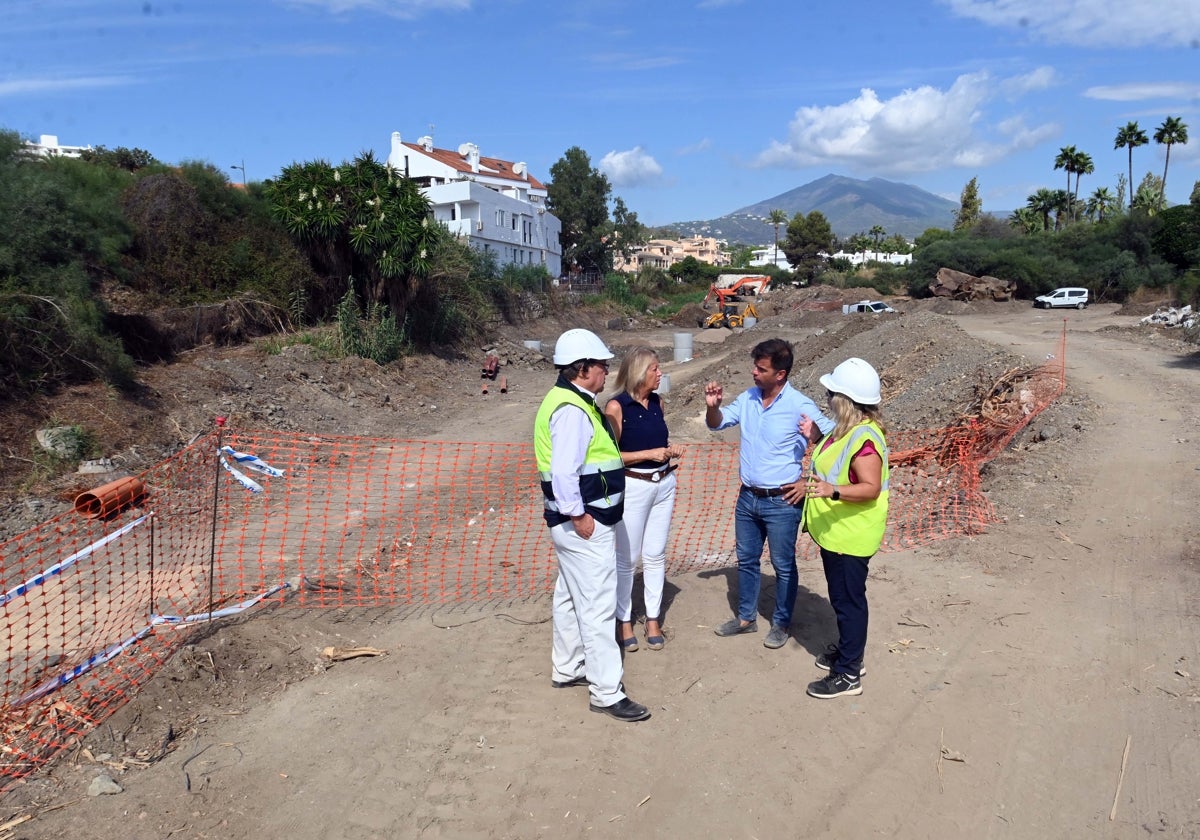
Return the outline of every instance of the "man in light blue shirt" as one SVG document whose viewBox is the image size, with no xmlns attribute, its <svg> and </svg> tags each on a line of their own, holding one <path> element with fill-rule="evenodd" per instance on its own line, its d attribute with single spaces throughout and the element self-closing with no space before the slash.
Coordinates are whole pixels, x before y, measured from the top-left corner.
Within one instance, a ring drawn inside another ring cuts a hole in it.
<svg viewBox="0 0 1200 840">
<path fill-rule="evenodd" d="M 771 562 L 776 575 L 776 606 L 764 646 L 773 649 L 782 648 L 787 640 L 798 589 L 795 549 L 802 514 L 803 490 L 796 487 L 801 480 L 802 460 L 810 442 L 799 430 L 804 417 L 813 419 L 822 436 L 835 427 L 811 399 L 786 382 L 793 363 L 793 346 L 777 337 L 757 344 L 752 350 L 754 386 L 738 396 L 732 403 L 722 409 L 723 387 L 714 381 L 705 385 L 706 425 L 714 431 L 740 425 L 740 487 L 735 512 L 736 549 L 738 560 L 738 615 L 716 628 L 716 635 L 727 636 L 756 632 L 761 556 L 764 544 L 769 544 Z"/>
</svg>

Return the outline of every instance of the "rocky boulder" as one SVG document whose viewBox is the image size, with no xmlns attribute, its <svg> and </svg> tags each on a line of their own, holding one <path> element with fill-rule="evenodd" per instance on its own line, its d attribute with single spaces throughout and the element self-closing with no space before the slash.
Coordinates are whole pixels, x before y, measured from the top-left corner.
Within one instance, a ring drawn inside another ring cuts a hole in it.
<svg viewBox="0 0 1200 840">
<path fill-rule="evenodd" d="M 929 285 L 929 289 L 934 296 L 967 301 L 982 300 L 1005 301 L 1011 300 L 1015 291 L 1015 282 L 988 276 L 976 277 L 963 272 L 943 267 L 938 270 L 935 278 Z"/>
</svg>

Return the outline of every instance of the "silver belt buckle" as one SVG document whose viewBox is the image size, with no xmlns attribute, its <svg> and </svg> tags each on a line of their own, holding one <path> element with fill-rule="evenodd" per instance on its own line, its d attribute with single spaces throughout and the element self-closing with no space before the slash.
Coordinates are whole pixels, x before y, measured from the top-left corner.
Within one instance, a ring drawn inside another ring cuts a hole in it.
<svg viewBox="0 0 1200 840">
<path fill-rule="evenodd" d="M 662 475 L 661 471 L 656 471 L 652 474 L 651 481 L 656 483 L 660 481 Z"/>
</svg>

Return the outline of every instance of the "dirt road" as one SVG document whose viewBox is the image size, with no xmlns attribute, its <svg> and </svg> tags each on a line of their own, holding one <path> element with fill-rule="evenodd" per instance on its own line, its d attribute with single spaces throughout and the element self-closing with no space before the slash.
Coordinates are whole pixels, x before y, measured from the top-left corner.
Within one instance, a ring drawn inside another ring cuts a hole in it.
<svg viewBox="0 0 1200 840">
<path fill-rule="evenodd" d="M 1069 390 L 1096 401 L 1095 417 L 1051 465 L 1014 473 L 1028 491 L 986 535 L 875 558 L 869 586 L 872 614 L 863 696 L 826 701 L 808 699 L 803 686 L 820 675 L 811 663 L 835 632 L 819 568 L 803 568 L 794 637 L 782 651 L 765 650 L 758 635 L 718 639 L 710 629 L 729 615 L 734 581 L 728 569 L 670 580 L 667 648 L 626 656 L 629 693 L 652 708 L 651 721 L 627 726 L 588 712 L 586 691 L 549 687 L 547 603 L 530 603 L 501 616 L 463 608 L 400 619 L 392 615 L 273 616 L 214 638 L 214 644 L 277 646 L 308 657 L 324 643 L 388 648 L 388 657 L 344 662 L 225 717 L 196 721 L 176 751 L 155 766 L 120 776 L 125 793 L 76 802 L 22 825 L 23 837 L 558 838 L 1016 837 L 1200 837 L 1200 682 L 1200 553 L 1193 528 L 1200 495 L 1196 394 L 1197 358 L 1127 341 L 1101 327 L 1131 321 L 1095 307 L 1067 314 Z M 957 319 L 963 330 L 1038 360 L 1055 346 L 1063 316 L 1012 310 Z M 99 766 L 62 762 L 44 804 L 76 800 Z M 528 428 L 516 408 L 488 430 Z"/>
</svg>

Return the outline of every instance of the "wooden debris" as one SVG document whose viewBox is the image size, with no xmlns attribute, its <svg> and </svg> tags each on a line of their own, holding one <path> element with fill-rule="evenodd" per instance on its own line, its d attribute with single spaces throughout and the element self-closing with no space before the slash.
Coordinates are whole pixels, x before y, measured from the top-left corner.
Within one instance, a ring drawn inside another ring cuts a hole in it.
<svg viewBox="0 0 1200 840">
<path fill-rule="evenodd" d="M 367 646 L 348 648 L 343 648 L 332 646 L 327 646 L 322 651 L 322 655 L 326 658 L 333 662 L 342 661 L 365 656 L 370 657 L 386 655 L 388 651 Z"/>
<path fill-rule="evenodd" d="M 0 825 L 0 832 L 7 833 L 11 831 L 11 829 L 33 819 L 33 814 L 25 814 L 7 821 Z"/>
<path fill-rule="evenodd" d="M 1131 736 L 1127 736 L 1127 740 L 1124 748 L 1113 804 L 1109 816 L 1110 821 L 1115 820 L 1121 788 L 1125 774 L 1131 746 Z"/>
</svg>

